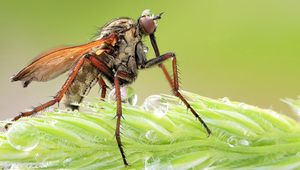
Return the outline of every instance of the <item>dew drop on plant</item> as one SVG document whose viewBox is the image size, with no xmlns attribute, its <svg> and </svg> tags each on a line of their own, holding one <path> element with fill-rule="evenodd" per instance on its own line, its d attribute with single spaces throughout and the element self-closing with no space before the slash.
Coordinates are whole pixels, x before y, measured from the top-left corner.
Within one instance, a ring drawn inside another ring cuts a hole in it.
<svg viewBox="0 0 300 170">
<path fill-rule="evenodd" d="M 159 168 L 160 164 L 160 159 L 158 158 L 154 159 L 153 157 L 147 157 L 149 158 L 145 158 L 144 162 L 145 166 L 144 169 L 147 170 L 152 170 L 161 169 Z"/>
<path fill-rule="evenodd" d="M 230 147 L 243 146 L 249 146 L 250 144 L 250 143 L 247 139 L 243 139 L 233 136 L 232 136 L 228 138 L 227 141 L 227 142 Z"/>
<path fill-rule="evenodd" d="M 143 109 L 146 111 L 151 112 L 158 117 L 163 117 L 168 111 L 168 106 L 166 102 L 165 102 L 161 96 L 157 95 L 153 95 L 146 98 L 143 104 Z"/>
<path fill-rule="evenodd" d="M 237 145 L 238 141 L 236 138 L 237 137 L 232 136 L 228 138 L 227 141 L 228 145 L 231 147 L 235 147 Z"/>
<path fill-rule="evenodd" d="M 122 102 L 127 103 L 133 106 L 135 106 L 138 100 L 138 98 L 136 94 L 135 93 L 133 88 L 129 86 L 124 86 L 120 87 L 121 94 L 121 98 Z M 108 100 L 111 101 L 116 101 L 116 99 L 115 88 L 113 88 L 110 92 L 108 96 Z"/>
<path fill-rule="evenodd" d="M 39 142 L 39 136 L 37 132 L 37 129 L 33 126 L 27 123 L 23 122 L 17 122 L 12 125 L 7 132 L 6 136 L 8 141 L 11 146 L 18 150 L 26 151 L 30 151 L 34 149 L 38 146 Z"/>
<path fill-rule="evenodd" d="M 76 102 L 74 102 L 70 103 L 71 106 L 80 107 L 80 103 Z"/>
<path fill-rule="evenodd" d="M 34 156 L 35 160 L 38 161 L 41 156 L 40 153 L 36 153 Z"/>
<path fill-rule="evenodd" d="M 145 135 L 146 139 L 147 139 L 152 142 L 156 141 L 157 139 L 157 138 L 154 131 L 152 130 L 150 130 L 146 132 Z"/>
<path fill-rule="evenodd" d="M 219 100 L 226 104 L 231 104 L 231 102 L 229 98 L 227 97 L 223 97 L 225 98 L 222 98 Z"/>
<path fill-rule="evenodd" d="M 171 170 L 177 169 L 179 168 L 174 168 L 170 161 L 165 161 L 167 162 L 162 161 L 158 158 L 148 157 L 149 158 L 145 158 L 144 163 L 144 169 L 147 170 L 158 170 L 156 169 Z"/>
<path fill-rule="evenodd" d="M 48 123 L 52 126 L 54 126 L 59 122 L 57 120 L 53 120 Z"/>
<path fill-rule="evenodd" d="M 54 107 L 53 112 L 57 113 L 61 113 L 61 109 L 57 108 L 55 108 Z"/>
<path fill-rule="evenodd" d="M 39 168 L 46 168 L 52 165 L 48 162 L 41 162 L 43 163 L 39 164 Z"/>
<path fill-rule="evenodd" d="M 63 166 L 67 166 L 71 163 L 73 159 L 72 158 L 68 158 L 63 161 Z"/>
<path fill-rule="evenodd" d="M 66 107 L 64 111 L 67 112 L 72 112 L 72 109 L 68 107 L 67 108 Z"/>
<path fill-rule="evenodd" d="M 238 106 L 239 107 L 245 110 L 251 109 L 252 108 L 248 105 L 244 103 L 239 103 Z"/>
<path fill-rule="evenodd" d="M 250 142 L 249 141 L 245 139 L 241 139 L 240 141 L 239 139 L 239 145 L 244 146 L 249 146 L 250 144 Z"/>
<path fill-rule="evenodd" d="M 144 52 L 147 53 L 148 53 L 149 49 L 148 47 L 144 46 L 143 49 Z"/>
<path fill-rule="evenodd" d="M 17 169 L 21 169 L 21 167 L 23 167 L 18 164 L 10 164 L 12 165 L 7 165 L 7 167 L 4 166 L 4 169 L 13 170 Z"/>
</svg>

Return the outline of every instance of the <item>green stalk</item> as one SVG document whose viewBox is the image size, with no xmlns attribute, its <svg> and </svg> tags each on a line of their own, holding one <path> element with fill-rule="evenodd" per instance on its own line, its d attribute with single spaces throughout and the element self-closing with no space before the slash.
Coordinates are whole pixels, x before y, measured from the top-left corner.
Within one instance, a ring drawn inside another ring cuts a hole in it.
<svg viewBox="0 0 300 170">
<path fill-rule="evenodd" d="M 16 122 L 6 132 L 0 132 L 0 167 L 4 168 L 21 169 L 54 169 L 58 168 L 69 169 L 186 169 L 194 168 L 199 169 L 207 168 L 214 169 L 230 169 L 234 168 L 247 169 L 300 169 L 300 127 L 299 123 L 284 115 L 279 114 L 269 109 L 262 109 L 242 103 L 230 101 L 226 98 L 219 100 L 211 99 L 187 92 L 183 92 L 195 109 L 205 121 L 213 132 L 209 138 L 203 127 L 177 98 L 166 95 L 157 96 L 160 101 L 144 104 L 145 109 L 124 104 L 122 124 L 122 140 L 127 158 L 130 166 L 124 167 L 114 136 L 115 124 L 115 103 L 98 101 L 82 104 L 80 112 L 63 111 L 58 109 L 41 113 L 34 117 L 24 118 Z M 294 108 L 300 108 L 300 102 L 295 100 L 285 100 Z M 163 110 L 167 111 L 165 115 Z M 8 122 L 2 122 L 3 125 Z"/>
</svg>

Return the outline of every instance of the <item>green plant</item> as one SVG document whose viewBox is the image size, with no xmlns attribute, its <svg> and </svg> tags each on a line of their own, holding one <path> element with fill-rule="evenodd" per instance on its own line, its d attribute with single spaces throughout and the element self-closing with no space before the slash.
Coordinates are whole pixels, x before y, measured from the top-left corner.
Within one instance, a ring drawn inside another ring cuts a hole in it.
<svg viewBox="0 0 300 170">
<path fill-rule="evenodd" d="M 122 126 L 122 139 L 127 157 L 130 164 L 129 169 L 186 169 L 193 168 L 197 169 L 206 168 L 218 169 L 245 168 L 250 169 L 254 168 L 269 169 L 300 169 L 300 125 L 292 119 L 268 109 L 262 109 L 242 103 L 230 101 L 226 98 L 218 100 L 209 99 L 192 93 L 184 92 L 195 109 L 207 123 L 213 132 L 209 138 L 201 125 L 177 98 L 166 95 L 156 96 L 155 100 L 148 100 L 144 107 L 149 110 L 124 104 Z M 24 118 L 14 123 L 7 132 L 0 132 L 0 167 L 26 169 L 39 168 L 102 169 L 114 169 L 125 168 L 114 138 L 115 122 L 115 103 L 96 101 L 82 104 L 80 112 L 76 112 L 57 110 L 44 112 L 32 118 Z M 299 108 L 299 103 L 290 100 L 289 104 Z"/>
</svg>

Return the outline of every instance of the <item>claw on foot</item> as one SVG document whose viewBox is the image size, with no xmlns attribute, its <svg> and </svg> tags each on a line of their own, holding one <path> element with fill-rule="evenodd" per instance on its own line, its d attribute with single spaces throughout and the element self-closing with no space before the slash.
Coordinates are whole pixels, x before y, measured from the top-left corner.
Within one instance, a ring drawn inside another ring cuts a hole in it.
<svg viewBox="0 0 300 170">
<path fill-rule="evenodd" d="M 8 123 L 4 126 L 5 130 L 8 130 L 9 126 L 13 125 L 11 124 L 13 123 Z"/>
</svg>

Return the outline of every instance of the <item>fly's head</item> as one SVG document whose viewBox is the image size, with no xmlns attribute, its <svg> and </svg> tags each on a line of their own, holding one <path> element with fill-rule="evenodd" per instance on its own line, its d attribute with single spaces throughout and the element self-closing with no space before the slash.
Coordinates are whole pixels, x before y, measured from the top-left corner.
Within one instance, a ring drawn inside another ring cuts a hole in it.
<svg viewBox="0 0 300 170">
<path fill-rule="evenodd" d="M 156 55 L 156 57 L 160 56 L 160 53 L 157 45 L 155 36 L 154 34 L 156 30 L 157 26 L 157 22 L 160 18 L 161 20 L 161 15 L 164 13 L 159 13 L 161 14 L 154 16 L 156 15 L 151 14 L 150 9 L 149 11 L 148 9 L 143 11 L 141 16 L 138 20 L 138 23 L 139 29 L 142 34 L 146 36 L 149 35 L 152 46 Z"/>
<path fill-rule="evenodd" d="M 155 15 L 151 13 L 149 9 L 147 9 L 143 11 L 141 16 L 138 20 L 139 29 L 140 29 L 142 34 L 145 35 L 152 35 L 156 31 L 157 25 L 157 21 L 162 17 L 160 16 L 164 13 L 160 13 L 160 14 L 155 16 Z"/>
</svg>

